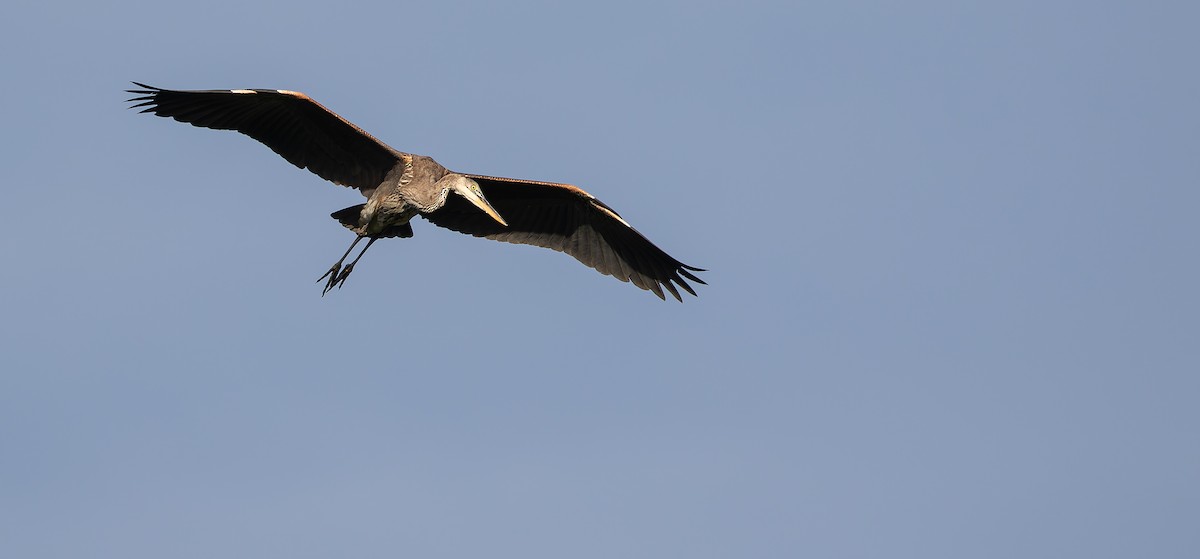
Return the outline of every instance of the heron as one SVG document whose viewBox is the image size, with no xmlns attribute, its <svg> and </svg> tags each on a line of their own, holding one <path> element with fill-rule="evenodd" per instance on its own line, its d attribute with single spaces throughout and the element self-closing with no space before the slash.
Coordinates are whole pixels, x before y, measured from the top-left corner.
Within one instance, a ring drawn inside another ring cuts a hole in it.
<svg viewBox="0 0 1200 559">
<path fill-rule="evenodd" d="M 552 249 L 567 254 L 599 272 L 651 292 L 665 300 L 664 289 L 680 302 L 679 287 L 695 297 L 696 293 L 686 280 L 706 284 L 693 273 L 705 270 L 683 264 L 652 243 L 610 207 L 582 189 L 571 184 L 513 179 L 449 171 L 431 157 L 399 152 L 301 92 L 273 89 L 172 90 L 131 82 L 140 89 L 128 89 L 130 108 L 205 128 L 237 131 L 262 143 L 289 162 L 338 185 L 356 188 L 367 201 L 332 213 L 332 217 L 357 235 L 347 250 L 316 282 L 325 281 L 322 297 L 336 287 L 340 289 L 362 256 L 380 238 L 412 238 L 411 218 L 420 216 L 436 225 L 473 236 Z M 352 261 L 344 263 L 364 237 L 369 241 Z"/>
</svg>

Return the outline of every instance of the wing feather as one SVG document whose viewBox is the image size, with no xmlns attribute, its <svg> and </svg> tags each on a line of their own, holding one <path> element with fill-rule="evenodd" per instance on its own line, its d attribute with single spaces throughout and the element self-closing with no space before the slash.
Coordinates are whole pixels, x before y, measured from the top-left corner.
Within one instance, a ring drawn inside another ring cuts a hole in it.
<svg viewBox="0 0 1200 559">
<path fill-rule="evenodd" d="M 663 288 L 679 301 L 683 300 L 676 286 L 693 295 L 695 291 L 683 278 L 702 284 L 706 283 L 688 271 L 704 271 L 684 264 L 666 253 L 629 225 L 613 210 L 586 192 L 572 185 L 467 175 L 478 182 L 486 198 L 508 223 L 508 228 L 501 225 L 459 196 L 450 195 L 442 208 L 422 216 L 436 225 L 467 234 L 506 242 L 538 246 L 566 253 L 600 272 L 652 292 L 660 298 L 665 299 Z"/>
<path fill-rule="evenodd" d="M 238 131 L 264 144 L 297 167 L 305 168 L 331 182 L 361 189 L 373 189 L 381 183 L 388 172 L 400 160 L 398 152 L 302 93 L 280 90 L 173 90 L 157 88 L 134 82 L 141 89 L 127 90 L 137 96 L 129 100 L 132 108 L 206 128 Z"/>
</svg>

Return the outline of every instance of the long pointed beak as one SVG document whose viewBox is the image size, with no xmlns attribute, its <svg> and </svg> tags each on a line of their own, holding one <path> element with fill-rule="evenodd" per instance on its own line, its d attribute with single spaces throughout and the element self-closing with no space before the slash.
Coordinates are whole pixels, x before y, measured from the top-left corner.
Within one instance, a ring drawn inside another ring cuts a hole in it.
<svg viewBox="0 0 1200 559">
<path fill-rule="evenodd" d="M 477 193 L 472 189 L 464 188 L 458 191 L 468 200 L 502 225 L 507 226 L 508 224 L 482 195 Z"/>
</svg>

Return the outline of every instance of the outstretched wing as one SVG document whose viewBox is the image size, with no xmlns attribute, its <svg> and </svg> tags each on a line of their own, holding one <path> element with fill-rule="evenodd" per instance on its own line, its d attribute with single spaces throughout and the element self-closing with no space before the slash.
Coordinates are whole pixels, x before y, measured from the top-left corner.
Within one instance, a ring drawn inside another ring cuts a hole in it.
<svg viewBox="0 0 1200 559">
<path fill-rule="evenodd" d="M 460 232 L 506 242 L 539 246 L 567 253 L 589 267 L 652 292 L 664 299 L 663 287 L 681 301 L 676 285 L 694 296 L 695 292 L 685 279 L 705 284 L 690 272 L 703 270 L 683 264 L 656 246 L 627 223 L 613 210 L 588 193 L 572 185 L 509 179 L 475 175 L 467 175 L 479 184 L 486 198 L 508 223 L 507 227 L 500 224 L 460 196 L 450 195 L 442 208 L 422 216 L 436 225 Z"/>
<path fill-rule="evenodd" d="M 162 89 L 132 82 L 143 89 L 127 91 L 138 96 L 127 100 L 135 103 L 131 108 L 145 107 L 141 111 L 207 128 L 239 131 L 264 144 L 296 166 L 306 168 L 323 178 L 332 182 L 361 189 L 372 189 L 378 186 L 399 158 L 393 149 L 302 93 L 283 90 L 216 90 L 186 91 Z"/>
</svg>

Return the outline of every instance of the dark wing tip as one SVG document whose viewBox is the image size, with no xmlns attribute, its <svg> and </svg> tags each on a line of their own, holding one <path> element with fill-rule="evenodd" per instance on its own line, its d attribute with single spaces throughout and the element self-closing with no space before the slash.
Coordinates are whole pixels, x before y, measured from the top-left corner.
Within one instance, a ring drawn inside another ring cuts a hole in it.
<svg viewBox="0 0 1200 559">
<path fill-rule="evenodd" d="M 141 96 L 152 96 L 159 92 L 164 91 L 163 89 L 136 82 L 130 82 L 142 89 L 126 89 L 125 92 Z M 132 101 L 139 98 L 127 100 Z"/>
<path fill-rule="evenodd" d="M 707 283 L 689 272 L 687 269 L 695 269 L 679 263 L 679 267 L 672 271 L 670 277 L 659 281 L 670 290 L 677 300 L 682 302 L 682 298 L 674 286 L 677 285 L 691 295 L 699 297 L 697 293 L 687 280 L 690 280 L 703 285 L 707 285 Z"/>
<path fill-rule="evenodd" d="M 155 99 L 154 97 L 157 92 L 162 91 L 161 89 L 146 85 L 139 82 L 130 82 L 135 85 L 144 89 L 131 89 L 123 90 L 127 93 L 133 94 L 136 96 L 125 101 L 131 103 L 137 103 L 126 108 L 130 109 L 154 104 Z M 149 110 L 144 110 L 143 113 Z"/>
<path fill-rule="evenodd" d="M 689 280 L 697 282 L 703 285 L 707 285 L 707 283 L 703 280 L 688 271 L 688 270 L 699 271 L 708 271 L 702 269 L 691 267 L 686 265 L 680 264 L 680 267 L 677 271 Z"/>
</svg>

